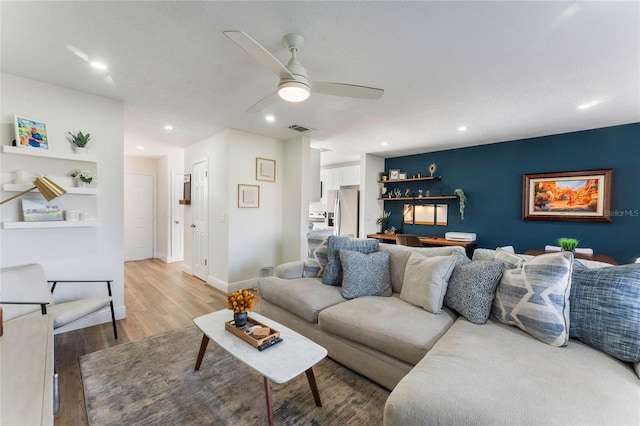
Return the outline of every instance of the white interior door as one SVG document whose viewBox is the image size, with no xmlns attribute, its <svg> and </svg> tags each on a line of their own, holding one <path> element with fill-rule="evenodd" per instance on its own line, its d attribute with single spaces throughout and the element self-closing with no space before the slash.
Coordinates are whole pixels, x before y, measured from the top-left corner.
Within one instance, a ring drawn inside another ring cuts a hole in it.
<svg viewBox="0 0 640 426">
<path fill-rule="evenodd" d="M 125 261 L 153 258 L 154 240 L 154 178 L 152 175 L 130 174 L 125 174 L 124 179 L 124 209 L 125 213 L 124 220 L 124 229 Z"/>
<path fill-rule="evenodd" d="M 192 187 L 192 201 L 193 222 L 191 225 L 193 232 L 193 267 L 192 269 L 195 276 L 205 281 L 207 280 L 208 272 L 208 220 L 208 176 L 207 178 L 208 163 L 207 159 L 193 164 Z"/>
<path fill-rule="evenodd" d="M 172 195 L 171 199 L 172 213 L 171 238 L 171 258 L 172 262 L 184 261 L 184 206 L 178 203 L 183 196 L 183 185 L 184 175 L 175 171 L 172 175 Z"/>
</svg>

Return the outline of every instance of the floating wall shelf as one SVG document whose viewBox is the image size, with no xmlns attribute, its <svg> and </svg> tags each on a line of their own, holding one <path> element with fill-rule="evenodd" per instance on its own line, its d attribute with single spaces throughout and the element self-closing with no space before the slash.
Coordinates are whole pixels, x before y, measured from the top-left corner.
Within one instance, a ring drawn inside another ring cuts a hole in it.
<svg viewBox="0 0 640 426">
<path fill-rule="evenodd" d="M 3 145 L 3 152 L 7 154 L 12 154 L 32 156 L 54 159 L 59 159 L 76 161 L 93 163 L 97 163 L 97 157 L 92 154 L 81 154 L 67 153 L 53 152 L 37 148 L 18 147 L 7 145 Z"/>
<path fill-rule="evenodd" d="M 63 188 L 67 191 L 68 194 L 91 195 L 97 195 L 97 188 L 68 187 L 64 186 Z M 9 192 L 21 192 L 27 190 L 34 185 L 3 184 L 2 187 L 2 191 Z M 30 192 L 38 193 L 39 192 L 35 189 Z"/>
<path fill-rule="evenodd" d="M 6 222 L 2 223 L 2 229 L 31 229 L 54 228 L 62 228 L 85 227 L 97 227 L 97 221 L 52 221 L 30 222 L 19 221 L 17 222 Z"/>
</svg>

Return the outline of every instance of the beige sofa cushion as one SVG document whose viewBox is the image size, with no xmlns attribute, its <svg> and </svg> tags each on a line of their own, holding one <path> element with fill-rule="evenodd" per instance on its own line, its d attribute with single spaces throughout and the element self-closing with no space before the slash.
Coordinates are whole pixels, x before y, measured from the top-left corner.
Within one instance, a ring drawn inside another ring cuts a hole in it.
<svg viewBox="0 0 640 426">
<path fill-rule="evenodd" d="M 455 254 L 462 258 L 466 258 L 465 250 L 461 247 L 456 246 L 436 247 L 429 247 L 419 248 L 404 246 L 393 244 L 381 243 L 378 250 L 385 250 L 390 252 L 390 268 L 392 289 L 394 293 L 400 293 L 402 288 L 406 266 L 412 252 L 417 252 L 421 254 L 425 257 L 444 256 Z"/>
<path fill-rule="evenodd" d="M 454 322 L 457 315 L 445 308 L 440 315 L 433 314 L 399 299 L 395 293 L 392 297 L 365 296 L 332 306 L 320 312 L 318 322 L 321 329 L 326 332 L 354 341 L 411 364 L 417 363 Z"/>
<path fill-rule="evenodd" d="M 432 425 L 437 424 L 467 425 L 640 425 L 640 381 L 628 365 L 574 340 L 565 347 L 560 348 L 549 346 L 520 330 L 491 320 L 483 325 L 475 325 L 460 317 L 437 344 L 395 388 L 385 405 L 384 426 Z"/>
<path fill-rule="evenodd" d="M 414 305 L 419 306 L 430 312 L 437 314 L 441 312 L 446 290 L 447 292 L 448 282 L 454 268 L 456 261 L 454 256 L 445 256 L 425 257 L 417 252 L 413 252 L 410 257 L 407 263 L 403 285 L 400 295 L 401 299 Z"/>
<path fill-rule="evenodd" d="M 259 280 L 258 289 L 260 296 L 275 305 L 290 312 L 299 317 L 309 322 L 314 323 L 318 323 L 318 313 L 325 308 L 345 301 L 341 294 L 341 287 L 324 285 L 321 277 L 309 278 L 287 279 L 283 279 L 276 277 L 267 277 Z"/>
</svg>

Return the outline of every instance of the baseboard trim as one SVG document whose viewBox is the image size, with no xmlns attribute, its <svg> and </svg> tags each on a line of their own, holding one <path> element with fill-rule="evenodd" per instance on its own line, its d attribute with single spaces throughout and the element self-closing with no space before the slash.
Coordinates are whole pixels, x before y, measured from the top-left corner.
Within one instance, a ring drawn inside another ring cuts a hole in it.
<svg viewBox="0 0 640 426">
<path fill-rule="evenodd" d="M 211 276 L 209 276 L 207 280 L 207 284 L 227 294 L 231 293 L 238 290 L 256 288 L 259 278 L 255 278 L 247 280 L 232 283 L 228 283 Z"/>
</svg>

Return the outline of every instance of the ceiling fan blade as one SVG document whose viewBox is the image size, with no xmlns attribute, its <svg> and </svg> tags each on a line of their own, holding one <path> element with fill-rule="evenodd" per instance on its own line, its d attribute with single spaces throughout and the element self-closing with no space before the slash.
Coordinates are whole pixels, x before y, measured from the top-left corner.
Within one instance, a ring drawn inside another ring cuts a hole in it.
<svg viewBox="0 0 640 426">
<path fill-rule="evenodd" d="M 277 92 L 274 92 L 269 95 L 263 98 L 250 107 L 246 112 L 253 113 L 259 112 L 276 101 L 280 98 Z"/>
<path fill-rule="evenodd" d="M 384 93 L 383 89 L 348 84 L 328 82 L 311 82 L 311 92 L 329 95 L 347 97 L 367 99 L 379 99 Z"/>
<path fill-rule="evenodd" d="M 275 74 L 280 78 L 295 79 L 289 71 L 283 64 L 261 45 L 244 32 L 240 31 L 224 31 L 222 32 L 257 61 Z"/>
</svg>

